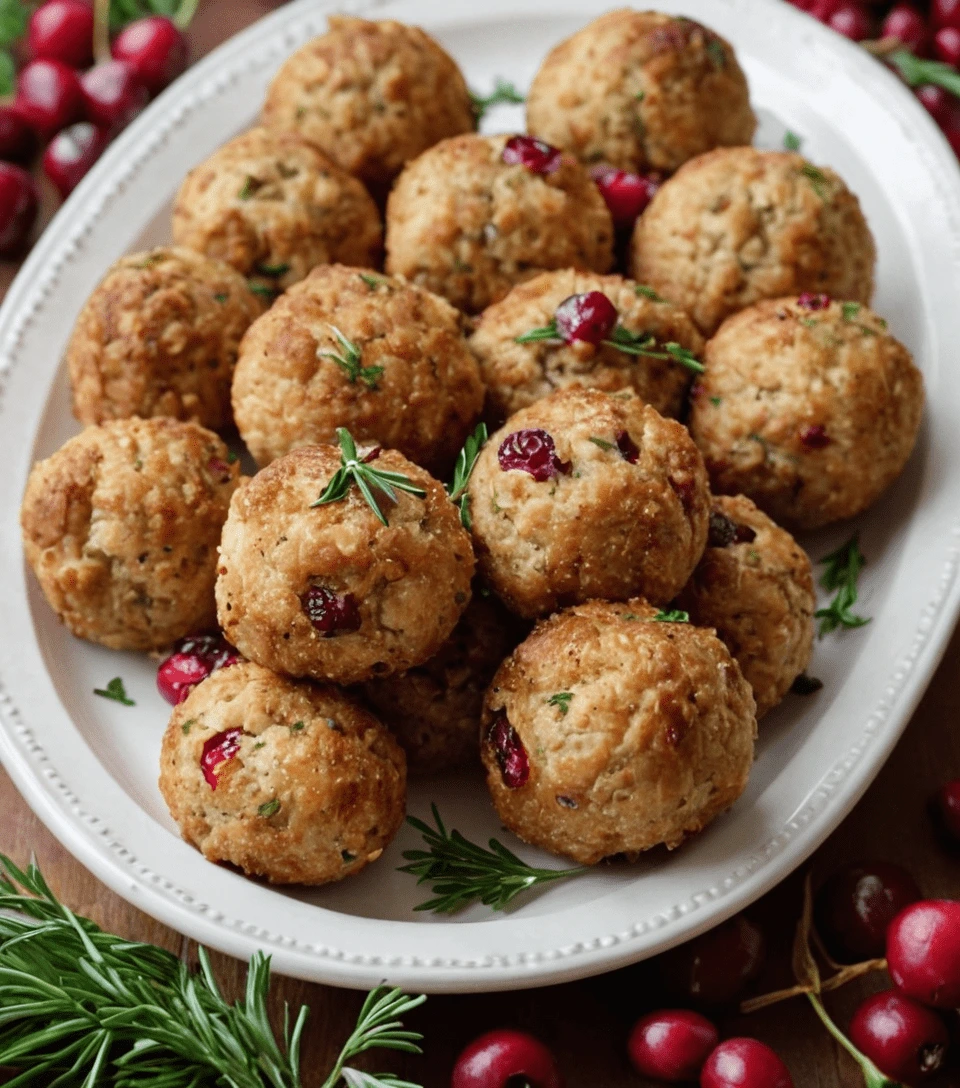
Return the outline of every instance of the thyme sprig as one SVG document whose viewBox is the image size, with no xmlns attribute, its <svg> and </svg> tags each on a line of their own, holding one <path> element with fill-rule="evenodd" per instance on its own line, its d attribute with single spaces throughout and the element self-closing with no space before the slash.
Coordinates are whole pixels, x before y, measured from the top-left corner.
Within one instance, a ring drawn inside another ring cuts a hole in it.
<svg viewBox="0 0 960 1088">
<path fill-rule="evenodd" d="M 601 341 L 602 345 L 615 348 L 629 355 L 675 362 L 698 374 L 705 373 L 705 367 L 690 350 L 673 341 L 665 343 L 660 351 L 655 335 L 648 333 L 633 333 L 621 325 L 617 325 L 609 338 Z M 555 321 L 548 325 L 532 329 L 514 338 L 515 342 L 523 344 L 536 342 L 551 341 L 564 342 Z"/>
<path fill-rule="evenodd" d="M 370 390 L 376 390 L 378 381 L 384 373 L 384 366 L 362 366 L 361 350 L 335 326 L 329 325 L 340 347 L 340 352 L 330 351 L 318 351 L 319 357 L 332 359 L 344 372 L 350 384 L 355 384 L 359 378 Z"/>
<path fill-rule="evenodd" d="M 840 627 L 857 628 L 870 622 L 870 618 L 861 616 L 850 611 L 858 598 L 857 582 L 866 560 L 859 547 L 858 534 L 854 534 L 845 544 L 820 560 L 827 566 L 820 579 L 821 587 L 836 594 L 829 605 L 816 611 L 814 616 L 820 620 L 818 633 L 820 637 Z"/>
<path fill-rule="evenodd" d="M 514 84 L 498 76 L 495 81 L 493 92 L 489 95 L 484 96 L 471 92 L 470 97 L 475 118 L 479 122 L 491 107 L 501 104 L 521 104 L 525 102 L 525 96 L 518 91 Z"/>
<path fill-rule="evenodd" d="M 461 522 L 466 529 L 471 529 L 471 518 L 469 508 L 469 498 L 466 494 L 466 488 L 480 452 L 488 437 L 488 430 L 485 423 L 480 423 L 466 441 L 457 459 L 452 480 L 446 489 L 451 500 L 459 509 Z"/>
</svg>

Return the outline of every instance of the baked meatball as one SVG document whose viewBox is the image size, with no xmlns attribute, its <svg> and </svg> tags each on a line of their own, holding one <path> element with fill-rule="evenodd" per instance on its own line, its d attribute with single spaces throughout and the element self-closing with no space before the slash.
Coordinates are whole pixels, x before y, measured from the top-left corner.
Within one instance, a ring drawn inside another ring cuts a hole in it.
<svg viewBox="0 0 960 1088">
<path fill-rule="evenodd" d="M 237 491 L 223 531 L 216 594 L 220 625 L 228 639 L 245 657 L 277 672 L 346 684 L 357 683 L 422 664 L 441 648 L 468 603 L 474 563 L 470 540 L 441 484 L 395 451 L 384 451 L 376 458 L 375 469 L 400 474 L 423 496 L 397 489 L 395 504 L 376 488 L 371 493 L 389 524 L 383 525 L 354 482 L 347 484 L 337 500 L 315 505 L 341 468 L 341 452 L 333 446 L 308 446 L 296 450 L 273 462 Z"/>
<path fill-rule="evenodd" d="M 706 335 L 712 335 L 724 318 L 759 300 L 806 292 L 825 292 L 836 297 L 868 303 L 872 295 L 875 244 L 857 200 L 837 174 L 825 167 L 816 167 L 797 154 L 741 148 L 718 149 L 691 160 L 660 188 L 634 229 L 631 258 L 632 275 L 687 311 Z"/>
<path fill-rule="evenodd" d="M 230 387 L 240 341 L 250 324 L 263 312 L 263 301 L 233 267 L 185 248 L 163 247 L 119 259 L 84 304 L 67 349 L 75 417 L 85 425 L 132 417 L 166 416 L 192 420 L 215 430 L 231 422 Z"/>
<path fill-rule="evenodd" d="M 815 589 L 810 559 L 788 532 L 777 525 L 744 496 L 720 496 L 713 499 L 707 548 L 691 579 L 676 602 L 697 626 L 714 628 L 739 665 L 755 696 L 758 718 L 778 704 L 810 661 L 814 633 Z"/>
<path fill-rule="evenodd" d="M 48 602 L 73 635 L 119 650 L 161 650 L 185 634 L 214 625 L 214 595 L 218 544 L 232 494 L 238 483 L 238 466 L 221 439 L 197 424 L 164 418 L 145 420 L 133 418 L 87 428 L 47 459 L 36 464 L 29 477 L 21 511 L 22 536 L 27 559 Z"/>
<path fill-rule="evenodd" d="M 554 48 L 546 57 L 534 79 L 527 97 L 528 131 L 572 153 L 586 163 L 604 161 L 624 170 L 673 172 L 692 157 L 717 147 L 750 144 L 756 127 L 746 81 L 731 45 L 711 30 L 687 18 L 623 9 L 606 13 Z"/>
<path fill-rule="evenodd" d="M 258 463 L 263 465 L 299 446 L 335 441 L 337 427 L 347 427 L 358 441 L 372 441 L 399 451 L 417 463 L 445 472 L 451 465 L 482 408 L 484 395 L 477 363 L 463 338 L 460 313 L 443 299 L 423 289 L 393 278 L 335 265 L 317 267 L 305 280 L 291 288 L 250 330 L 243 342 L 233 388 L 234 413 L 241 435 Z"/>
<path fill-rule="evenodd" d="M 363 696 L 396 737 L 405 752 L 411 772 L 426 774 L 443 772 L 478 762 L 480 717 L 484 693 L 498 667 L 520 639 L 519 626 L 493 598 L 475 595 L 452 633 L 436 655 L 421 666 L 396 675 L 368 682 L 363 688 Z"/>
<path fill-rule="evenodd" d="M 693 372 L 664 352 L 666 343 L 676 344 L 701 357 L 704 343 L 692 321 L 683 311 L 659 298 L 652 290 L 615 275 L 603 276 L 569 269 L 544 273 L 512 289 L 508 295 L 482 313 L 470 344 L 479 361 L 487 391 L 486 414 L 497 423 L 560 387 L 583 386 L 609 392 L 633 388 L 641 398 L 665 416 L 679 416 Z M 626 350 L 609 342 L 618 330 L 630 333 L 634 344 Z M 632 354 L 638 341 L 650 338 L 647 355 Z M 553 327 L 558 335 L 546 340 L 534 338 L 538 331 Z"/>
<path fill-rule="evenodd" d="M 379 211 L 362 183 L 333 164 L 320 150 L 296 133 L 260 128 L 253 129 L 228 142 L 188 175 L 175 200 L 172 232 L 177 243 L 230 263 L 242 274 L 252 276 L 261 289 L 282 290 L 304 278 L 317 265 L 336 262 L 372 267 L 380 260 L 382 228 Z"/>
<path fill-rule="evenodd" d="M 902 471 L 915 443 L 923 409 L 923 380 L 907 349 L 887 332 L 886 321 L 856 302 L 832 302 L 825 296 L 803 295 L 798 298 L 764 301 L 727 320 L 706 348 L 706 372 L 696 386 L 690 418 L 690 430 L 704 456 L 715 491 L 748 496 L 779 523 L 797 529 L 813 529 L 857 514 L 868 508 Z"/>
<path fill-rule="evenodd" d="M 159 786 L 184 839 L 199 849 L 208 860 L 233 864 L 249 875 L 275 883 L 324 884 L 358 872 L 380 856 L 404 821 L 406 773 L 404 755 L 387 730 L 357 702 L 333 686 L 286 679 L 250 662 L 214 673 L 175 708 L 162 741 Z"/>
<path fill-rule="evenodd" d="M 710 500 L 704 463 L 684 426 L 664 418 L 629 390 L 613 395 L 574 387 L 556 392 L 513 415 L 482 449 L 469 482 L 467 496 L 479 569 L 508 607 L 522 617 L 532 618 L 590 598 L 625 599 L 639 593 L 659 604 L 670 600 L 687 581 L 703 551 L 707 536 Z"/>
<path fill-rule="evenodd" d="M 563 611 L 538 624 L 496 673 L 484 702 L 481 753 L 494 806 L 504 824 L 527 842 L 587 865 L 620 853 L 631 858 L 662 843 L 672 849 L 732 805 L 745 788 L 752 762 L 756 729 L 754 698 L 735 660 L 713 632 L 684 623 L 657 621 L 658 611 L 639 598 L 620 604 L 594 601 Z"/>
<path fill-rule="evenodd" d="M 442 141 L 409 164 L 397 180 L 387 205 L 386 268 L 443 296 L 468 313 L 476 313 L 505 296 L 511 287 L 545 270 L 571 267 L 605 273 L 613 262 L 613 226 L 608 208 L 586 169 L 572 157 L 525 136 L 467 134 Z"/>
<path fill-rule="evenodd" d="M 433 38 L 419 28 L 392 21 L 370 21 L 348 16 L 330 16 L 328 32 L 303 46 L 285 62 L 269 87 L 263 112 L 264 124 L 297 131 L 323 151 L 343 169 L 364 181 L 374 192 L 385 192 L 404 164 L 444 138 L 471 131 L 475 124 L 470 92 L 456 63 Z"/>
</svg>

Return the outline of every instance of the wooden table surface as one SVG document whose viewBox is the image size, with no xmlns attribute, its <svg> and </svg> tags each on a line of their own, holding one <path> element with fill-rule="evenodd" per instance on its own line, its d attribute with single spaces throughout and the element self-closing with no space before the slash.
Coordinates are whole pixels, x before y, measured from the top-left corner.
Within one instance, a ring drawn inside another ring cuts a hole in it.
<svg viewBox="0 0 960 1088">
<path fill-rule="evenodd" d="M 434 997 L 408 1021 L 427 1036 L 423 1058 L 380 1055 L 375 1067 L 391 1069 L 428 1088 L 445 1088 L 456 1052 L 478 1033 L 500 1025 L 529 1030 L 543 1039 L 556 1052 L 569 1088 L 644 1088 L 625 1060 L 624 1040 L 634 1016 L 663 1002 L 643 965 L 582 982 L 512 994 Z M 960 858 L 947 852 L 934 833 L 927 811 L 928 798 L 942 781 L 960 775 L 960 631 L 953 638 L 935 678 L 893 756 L 856 809 L 816 854 L 812 863 L 819 873 L 845 861 L 878 858 L 900 862 L 912 870 L 926 895 L 957 896 L 960 891 Z M 127 938 L 160 944 L 195 963 L 195 944 L 144 915 L 104 887 L 62 848 L 26 805 L 5 773 L 0 769 L 0 850 L 22 865 L 33 854 L 55 891 L 75 910 Z M 853 1088 L 863 1083 L 857 1067 L 829 1038 L 803 1000 L 796 1000 L 747 1017 L 732 1017 L 720 1022 L 725 1034 L 754 1034 L 779 1050 L 791 1069 L 797 1088 Z M 305 1086 L 321 1085 L 333 1056 L 353 1026 L 361 994 L 279 978 L 274 987 L 275 1006 L 308 1004 L 311 1009 L 303 1065 Z M 747 912 L 764 924 L 772 952 L 761 989 L 787 984 L 788 946 L 800 902 L 799 877 L 795 875 Z M 269 0 L 203 0 L 191 32 L 194 56 L 199 56 L 277 5 Z M 854 985 L 828 1002 L 842 1025 L 866 990 L 882 986 L 877 979 Z M 214 966 L 228 992 L 238 993 L 245 966 L 225 956 L 213 955 Z M 0 263 L 0 290 L 5 290 L 17 266 Z M 940 1079 L 938 1085 L 960 1086 L 960 1074 Z"/>
</svg>

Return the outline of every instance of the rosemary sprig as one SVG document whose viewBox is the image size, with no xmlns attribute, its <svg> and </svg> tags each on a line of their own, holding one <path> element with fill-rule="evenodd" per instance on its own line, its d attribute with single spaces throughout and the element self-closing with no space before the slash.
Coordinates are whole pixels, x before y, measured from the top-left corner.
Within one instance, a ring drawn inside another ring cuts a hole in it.
<svg viewBox="0 0 960 1088">
<path fill-rule="evenodd" d="M 331 329 L 340 346 L 341 353 L 330 351 L 318 351 L 318 355 L 322 358 L 328 358 L 334 361 L 345 373 L 350 384 L 355 384 L 358 379 L 364 383 L 370 390 L 376 390 L 378 381 L 384 372 L 383 366 L 363 366 L 360 349 L 342 333 L 340 329 L 335 326 L 331 325 Z"/>
<path fill-rule="evenodd" d="M 501 104 L 521 104 L 525 102 L 525 96 L 518 91 L 513 83 L 497 77 L 495 81 L 493 92 L 489 96 L 484 96 L 471 92 L 470 96 L 475 118 L 479 123 L 489 108 Z"/>
<path fill-rule="evenodd" d="M 418 876 L 417 884 L 430 883 L 434 897 L 418 905 L 415 910 L 442 913 L 453 913 L 476 901 L 501 911 L 519 894 L 538 885 L 564 879 L 587 871 L 585 867 L 560 870 L 534 868 L 523 861 L 496 839 L 490 838 L 488 850 L 470 841 L 455 830 L 447 832 L 436 805 L 432 803 L 431 808 L 436 827 L 432 827 L 413 816 L 407 816 L 407 822 L 423 835 L 427 850 L 404 850 L 403 857 L 409 863 L 398 870 Z"/>
<path fill-rule="evenodd" d="M 657 339 L 650 333 L 632 333 L 621 325 L 617 325 L 609 338 L 601 341 L 603 345 L 615 348 L 629 355 L 671 361 L 675 362 L 698 374 L 705 373 L 705 367 L 690 350 L 673 341 L 665 343 L 662 350 L 657 350 Z M 514 338 L 515 342 L 520 344 L 547 341 L 563 341 L 555 321 L 546 326 L 535 328 Z"/>
<path fill-rule="evenodd" d="M 374 489 L 380 490 L 391 502 L 397 502 L 397 491 L 402 491 L 423 498 L 427 493 L 401 473 L 371 467 L 370 463 L 380 455 L 380 448 L 376 447 L 363 458 L 359 457 L 355 441 L 346 428 L 337 428 L 337 434 L 341 452 L 341 465 L 321 495 L 310 507 L 316 507 L 345 499 L 351 485 L 355 484 L 372 510 L 384 525 L 389 524 L 374 495 Z"/>
<path fill-rule="evenodd" d="M 469 498 L 466 494 L 467 485 L 480 452 L 488 437 L 488 431 L 485 423 L 480 423 L 466 441 L 457 459 L 452 481 L 447 487 L 448 494 L 451 500 L 459 509 L 461 522 L 466 529 L 471 529 L 471 518 L 469 508 Z"/>
<path fill-rule="evenodd" d="M 826 569 L 820 579 L 821 586 L 829 591 L 835 591 L 835 596 L 828 606 L 816 611 L 814 616 L 820 620 L 818 633 L 820 637 L 840 627 L 857 628 L 870 622 L 870 618 L 855 614 L 850 610 L 858 598 L 857 582 L 866 560 L 859 547 L 858 535 L 854 534 L 845 544 L 822 559 L 821 563 L 826 564 Z"/>
<path fill-rule="evenodd" d="M 345 1065 L 351 1059 L 371 1049 L 387 1049 L 417 1054 L 423 1053 L 419 1045 L 423 1038 L 422 1034 L 404 1029 L 400 1017 L 425 1002 L 425 995 L 410 997 L 400 990 L 381 987 L 370 992 L 361 1009 L 355 1029 L 344 1045 L 322 1088 L 334 1088 L 342 1079 L 351 1088 L 419 1088 L 415 1084 L 398 1078 L 391 1074 L 368 1074 Z"/>
</svg>

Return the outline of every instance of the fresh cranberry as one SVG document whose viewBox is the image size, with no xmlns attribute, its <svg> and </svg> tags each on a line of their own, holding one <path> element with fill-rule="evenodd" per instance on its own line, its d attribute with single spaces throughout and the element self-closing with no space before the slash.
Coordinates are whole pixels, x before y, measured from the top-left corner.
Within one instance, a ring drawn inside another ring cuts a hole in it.
<svg viewBox="0 0 960 1088">
<path fill-rule="evenodd" d="M 873 25 L 872 20 L 865 8 L 856 3 L 843 3 L 826 19 L 826 23 L 830 28 L 851 40 L 857 42 L 865 40 L 871 37 L 873 32 Z"/>
<path fill-rule="evenodd" d="M 887 1076 L 911 1085 L 934 1074 L 943 1064 L 949 1044 L 949 1035 L 942 1019 L 934 1012 L 892 990 L 870 996 L 860 1005 L 851 1021 L 848 1034 L 853 1044 Z"/>
<path fill-rule="evenodd" d="M 820 424 L 801 426 L 798 433 L 801 444 L 808 450 L 813 450 L 826 448 L 830 444 L 831 440 L 824 426 Z"/>
<path fill-rule="evenodd" d="M 944 88 L 931 84 L 925 84 L 915 89 L 915 94 L 937 123 L 942 126 L 950 119 L 954 111 L 954 96 L 950 95 Z"/>
<path fill-rule="evenodd" d="M 503 471 L 517 470 L 526 472 L 539 482 L 544 482 L 570 470 L 570 464 L 559 460 L 552 436 L 540 429 L 524 429 L 508 435 L 501 444 L 498 450 L 498 462 Z"/>
<path fill-rule="evenodd" d="M 708 1055 L 716 1048 L 719 1038 L 715 1026 L 700 1014 L 686 1010 L 664 1010 L 644 1016 L 634 1027 L 628 1040 L 628 1052 L 633 1066 L 641 1075 L 672 1083 L 696 1080 Z"/>
<path fill-rule="evenodd" d="M 938 814 L 943 826 L 952 838 L 960 842 L 960 778 L 947 783 L 939 790 L 935 798 Z"/>
<path fill-rule="evenodd" d="M 487 739 L 493 749 L 505 785 L 511 789 L 521 788 L 529 779 L 529 761 L 525 746 L 502 710 L 489 729 Z"/>
<path fill-rule="evenodd" d="M 705 1006 L 721 1006 L 733 1001 L 759 973 L 765 959 L 765 941 L 760 928 L 742 915 L 738 915 L 719 926 L 660 957 L 659 970 L 665 984 L 677 997 Z"/>
<path fill-rule="evenodd" d="M 811 15 L 819 21 L 826 23 L 831 16 L 835 13 L 844 2 L 844 0 L 812 0 L 807 9 Z"/>
<path fill-rule="evenodd" d="M 32 158 L 37 149 L 37 139 L 35 131 L 19 111 L 10 105 L 0 105 L 0 159 L 7 162 L 26 163 Z"/>
<path fill-rule="evenodd" d="M 903 46 L 917 54 L 925 53 L 929 40 L 929 29 L 925 18 L 914 6 L 901 0 L 888 11 L 881 28 L 881 37 L 898 39 Z"/>
<path fill-rule="evenodd" d="M 98 65 L 83 74 L 80 79 L 86 117 L 91 121 L 114 133 L 126 126 L 147 104 L 149 95 L 145 87 L 138 82 L 131 66 L 123 61 L 110 60 Z"/>
<path fill-rule="evenodd" d="M 845 866 L 831 875 L 818 893 L 815 906 L 818 931 L 833 955 L 838 959 L 856 961 L 883 956 L 887 927 L 903 908 L 920 899 L 921 893 L 910 874 L 898 865 L 884 862 L 867 862 L 862 864 Z"/>
<path fill-rule="evenodd" d="M 177 705 L 185 700 L 195 685 L 199 683 L 217 670 L 237 663 L 240 659 L 238 652 L 218 633 L 206 633 L 185 638 L 177 642 L 172 653 L 159 665 L 157 673 L 157 688 L 163 698 L 172 705 Z"/>
<path fill-rule="evenodd" d="M 233 758 L 239 750 L 243 730 L 238 727 L 218 733 L 206 740 L 203 746 L 201 754 L 200 765 L 204 778 L 212 790 L 216 790 L 218 783 L 217 768 L 223 763 Z"/>
<path fill-rule="evenodd" d="M 563 152 L 543 141 L 530 136 L 521 135 L 511 137 L 506 143 L 502 155 L 503 161 L 509 165 L 521 165 L 535 173 L 545 175 L 553 173 L 561 166 Z"/>
<path fill-rule="evenodd" d="M 93 35 L 94 21 L 92 7 L 83 0 L 49 0 L 34 11 L 29 21 L 28 36 L 29 51 L 33 57 L 60 61 L 73 68 L 83 69 L 93 61 Z"/>
<path fill-rule="evenodd" d="M 451 1088 L 513 1088 L 525 1084 L 532 1088 L 562 1088 L 562 1081 L 552 1054 L 539 1040 L 525 1033 L 508 1029 L 487 1032 L 469 1044 L 458 1057 L 451 1076 Z"/>
<path fill-rule="evenodd" d="M 952 66 L 956 67 L 960 61 L 960 28 L 949 26 L 937 30 L 934 37 L 934 51 L 938 59 Z"/>
<path fill-rule="evenodd" d="M 18 78 L 15 107 L 42 137 L 47 137 L 67 126 L 77 119 L 82 109 L 82 94 L 78 77 L 75 71 L 60 61 L 55 60 L 37 59 L 27 64 L 21 71 Z"/>
<path fill-rule="evenodd" d="M 591 168 L 591 174 L 601 193 L 611 214 L 614 224 L 618 228 L 629 228 L 646 208 L 661 185 L 658 175 L 643 175 L 630 172 L 607 165 L 599 165 Z"/>
<path fill-rule="evenodd" d="M 943 134 L 947 140 L 955 154 L 960 158 L 960 121 L 953 121 L 942 126 Z"/>
<path fill-rule="evenodd" d="M 65 199 L 79 183 L 100 156 L 108 141 L 107 132 L 88 122 L 81 122 L 64 129 L 55 136 L 48 146 L 43 157 L 43 167 L 46 174 Z"/>
<path fill-rule="evenodd" d="M 948 26 L 960 28 L 960 0 L 932 0 L 930 8 L 930 14 L 933 25 L 938 28 Z"/>
<path fill-rule="evenodd" d="M 777 1054 L 769 1046 L 750 1038 L 733 1038 L 722 1043 L 709 1055 L 702 1069 L 700 1080 L 701 1088 L 794 1088 L 789 1071 Z"/>
<path fill-rule="evenodd" d="M 559 304 L 555 312 L 555 324 L 560 337 L 569 344 L 580 340 L 597 346 L 610 336 L 618 321 L 618 311 L 608 297 L 602 291 L 591 291 L 586 293 L 569 296 Z"/>
<path fill-rule="evenodd" d="M 315 629 L 325 637 L 332 637 L 339 634 L 355 632 L 362 626 L 362 620 L 356 600 L 352 594 L 341 595 L 323 586 L 312 586 L 300 596 L 301 607 Z"/>
<path fill-rule="evenodd" d="M 184 36 L 171 20 L 162 16 L 150 16 L 131 23 L 121 30 L 113 42 L 112 53 L 114 59 L 127 62 L 134 71 L 137 81 L 151 93 L 158 93 L 186 69 L 188 57 L 188 45 Z"/>
<path fill-rule="evenodd" d="M 812 311 L 818 311 L 823 310 L 829 307 L 831 300 L 828 295 L 821 293 L 803 292 L 798 296 L 796 304 L 802 308 Z"/>
<path fill-rule="evenodd" d="M 39 206 L 39 195 L 36 183 L 30 173 L 18 166 L 0 161 L 0 256 L 6 257 L 18 255 L 24 247 L 35 223 Z"/>
<path fill-rule="evenodd" d="M 640 452 L 639 448 L 626 431 L 618 431 L 615 437 L 615 443 L 617 448 L 624 460 L 631 464 L 636 464 L 639 458 Z"/>
<path fill-rule="evenodd" d="M 948 1008 L 960 1007 L 960 902 L 952 900 L 923 900 L 906 907 L 890 923 L 886 936 L 886 952 L 889 972 L 897 990 L 929 1006 Z"/>
</svg>

